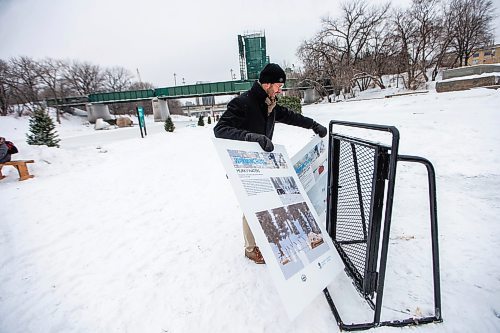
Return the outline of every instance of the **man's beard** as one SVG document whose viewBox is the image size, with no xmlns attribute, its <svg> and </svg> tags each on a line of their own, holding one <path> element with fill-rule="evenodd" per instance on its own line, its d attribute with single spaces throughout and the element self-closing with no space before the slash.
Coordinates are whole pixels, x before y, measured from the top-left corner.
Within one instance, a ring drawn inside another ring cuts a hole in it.
<svg viewBox="0 0 500 333">
<path fill-rule="evenodd" d="M 273 93 L 273 92 L 272 88 L 270 88 L 266 90 L 266 92 L 268 96 L 272 103 L 273 102 L 276 100 L 276 94 L 275 92 L 274 96 L 271 97 L 271 93 Z"/>
</svg>

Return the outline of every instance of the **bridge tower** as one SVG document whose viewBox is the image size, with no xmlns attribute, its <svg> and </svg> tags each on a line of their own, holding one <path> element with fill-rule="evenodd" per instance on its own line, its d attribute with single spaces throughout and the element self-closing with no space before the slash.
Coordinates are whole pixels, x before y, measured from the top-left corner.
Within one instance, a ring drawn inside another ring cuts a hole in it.
<svg viewBox="0 0 500 333">
<path fill-rule="evenodd" d="M 239 57 L 241 80 L 254 80 L 258 79 L 260 71 L 264 68 L 267 63 L 269 63 L 269 58 L 266 53 L 266 38 L 264 32 L 256 32 L 252 33 L 247 33 L 242 35 L 238 35 Z"/>
</svg>

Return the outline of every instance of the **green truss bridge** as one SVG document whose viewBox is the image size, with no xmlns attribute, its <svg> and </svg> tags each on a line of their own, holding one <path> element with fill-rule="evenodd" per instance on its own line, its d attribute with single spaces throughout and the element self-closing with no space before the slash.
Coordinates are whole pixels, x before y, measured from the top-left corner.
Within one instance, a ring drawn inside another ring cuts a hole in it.
<svg viewBox="0 0 500 333">
<path fill-rule="evenodd" d="M 84 105 L 88 103 L 97 104 L 103 104 L 129 102 L 144 100 L 149 100 L 156 98 L 165 100 L 170 99 L 210 96 L 236 94 L 250 89 L 254 81 L 253 80 L 239 81 L 234 80 L 222 82 L 204 83 L 152 89 L 115 92 L 94 93 L 87 96 L 68 97 L 56 100 L 54 99 L 47 99 L 46 101 L 48 106 L 69 106 Z"/>
</svg>

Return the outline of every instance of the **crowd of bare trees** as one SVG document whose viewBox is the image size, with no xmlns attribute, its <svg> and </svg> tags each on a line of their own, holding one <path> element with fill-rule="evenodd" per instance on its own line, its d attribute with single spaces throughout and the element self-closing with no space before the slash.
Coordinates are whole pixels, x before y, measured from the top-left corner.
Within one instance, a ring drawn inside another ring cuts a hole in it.
<svg viewBox="0 0 500 333">
<path fill-rule="evenodd" d="M 134 77 L 130 71 L 122 67 L 103 68 L 99 66 L 88 62 L 72 61 L 66 61 L 49 58 L 38 60 L 25 56 L 19 56 L 4 60 L 0 59 L 0 115 L 7 115 L 14 105 L 20 105 L 32 111 L 40 105 L 46 99 L 60 100 L 72 96 L 86 96 L 92 93 L 103 92 L 113 92 L 130 90 L 153 89 L 153 84 L 147 82 L 133 81 Z M 110 105 L 116 115 L 134 110 L 133 106 L 126 104 Z M 170 101 L 169 106 L 175 111 L 181 107 L 177 101 Z M 57 121 L 59 121 L 60 112 L 57 112 Z"/>
<path fill-rule="evenodd" d="M 316 88 L 324 97 L 333 91 L 352 96 L 354 86 L 363 91 L 373 84 L 385 89 L 384 75 L 395 74 L 402 79 L 405 89 L 416 89 L 430 79 L 435 80 L 439 68 L 467 65 L 475 49 L 493 43 L 493 26 L 494 10 L 492 0 L 413 0 L 407 9 L 392 8 L 390 3 L 377 6 L 370 5 L 368 0 L 345 0 L 337 17 L 323 17 L 320 31 L 300 45 L 297 54 L 305 66 L 300 74 L 301 81 Z M 103 68 L 90 62 L 68 61 L 49 58 L 38 60 L 25 56 L 19 56 L 4 60 L 0 59 L 0 115 L 6 115 L 13 105 L 21 104 L 28 108 L 34 108 L 45 99 L 55 100 L 71 96 L 84 96 L 98 92 L 150 89 L 155 88 L 151 83 L 136 81 L 130 71 L 122 67 Z M 115 113 L 122 113 L 131 108 L 129 104 L 110 105 Z M 172 113 L 181 112 L 179 102 L 168 101 Z"/>
<path fill-rule="evenodd" d="M 384 89 L 386 84 L 383 80 L 383 75 L 395 74 L 402 79 L 404 87 L 408 89 L 416 89 L 429 80 L 435 80 L 439 68 L 468 65 L 473 52 L 480 47 L 493 44 L 493 28 L 494 8 L 491 0 L 413 0 L 408 8 L 392 8 L 390 3 L 372 7 L 367 0 L 351 0 L 343 3 L 338 16 L 334 18 L 323 18 L 320 31 L 299 46 L 297 53 L 304 65 L 304 69 L 301 75 L 303 82 L 314 83 L 313 86 L 329 87 L 338 94 L 352 95 L 354 86 L 363 91 L 372 83 Z M 325 96 L 325 91 L 317 90 Z M 430 79 L 428 73 L 432 73 Z"/>
</svg>

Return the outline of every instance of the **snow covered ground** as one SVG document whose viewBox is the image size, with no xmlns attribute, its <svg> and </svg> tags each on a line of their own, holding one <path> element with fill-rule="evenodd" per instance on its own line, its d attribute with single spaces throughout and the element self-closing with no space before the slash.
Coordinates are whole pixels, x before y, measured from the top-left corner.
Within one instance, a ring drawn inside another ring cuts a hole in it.
<svg viewBox="0 0 500 333">
<path fill-rule="evenodd" d="M 138 127 L 103 131 L 82 125 L 83 118 L 68 115 L 57 129 L 62 140 L 60 149 L 26 145 L 25 140 L 28 118 L 0 117 L 0 135 L 16 143 L 20 151 L 14 158 L 36 160 L 29 168 L 35 179 L 19 182 L 13 167 L 4 167 L 2 171 L 7 176 L 0 184 L 0 332 L 297 332 L 337 332 L 336 322 L 322 293 L 293 323 L 289 320 L 264 265 L 256 265 L 244 258 L 240 210 L 212 144 L 212 126 L 192 127 L 177 119 L 175 133 L 164 132 L 162 123 L 147 122 L 149 135 L 142 140 Z M 438 94 L 431 89 L 430 93 L 389 98 L 306 106 L 303 113 L 327 126 L 331 119 L 395 125 L 401 132 L 400 153 L 425 157 L 435 164 L 437 178 L 443 323 L 403 329 L 421 332 L 500 332 L 500 223 L 500 91 L 484 89 Z M 423 167 L 402 163 L 398 169 L 382 320 L 433 314 L 431 260 L 426 173 Z M 345 315 L 345 322 L 371 320 L 366 306 L 343 273 L 328 288 Z M 277 124 L 274 142 L 285 145 L 291 157 L 311 138 L 313 131 Z M 396 332 L 402 329 L 382 327 L 373 332 Z M 365 135 L 368 139 L 386 140 L 370 133 Z"/>
</svg>

